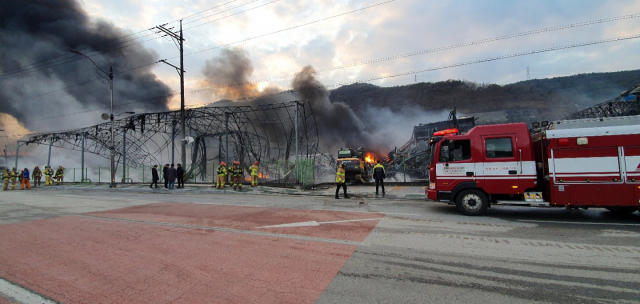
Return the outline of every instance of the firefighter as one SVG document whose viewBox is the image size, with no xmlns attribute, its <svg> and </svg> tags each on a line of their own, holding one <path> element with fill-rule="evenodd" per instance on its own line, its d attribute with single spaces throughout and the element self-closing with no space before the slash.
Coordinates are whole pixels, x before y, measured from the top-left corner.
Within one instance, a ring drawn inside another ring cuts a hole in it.
<svg viewBox="0 0 640 304">
<path fill-rule="evenodd" d="M 376 185 L 376 195 L 380 194 L 379 193 L 378 189 L 380 184 L 380 187 L 381 185 L 383 197 L 385 194 L 384 183 L 385 175 L 385 171 L 384 166 L 380 165 L 380 160 L 377 160 L 377 164 L 373 167 L 373 178 L 375 179 Z"/>
<path fill-rule="evenodd" d="M 230 178 L 229 177 L 230 186 L 233 186 L 235 191 L 235 177 L 236 161 L 233 161 L 232 165 L 229 169 L 228 167 L 228 174 Z"/>
<path fill-rule="evenodd" d="M 47 165 L 48 166 L 45 166 L 44 174 L 45 176 L 45 186 L 49 186 L 53 185 L 52 177 L 52 171 L 51 167 Z"/>
<path fill-rule="evenodd" d="M 21 172 L 20 177 L 21 175 L 21 190 L 24 190 L 26 184 L 28 190 L 30 190 L 31 189 L 30 184 L 30 173 L 27 167 Z"/>
<path fill-rule="evenodd" d="M 63 177 L 64 179 L 64 167 L 60 166 L 58 166 L 60 167 L 56 170 L 54 178 L 56 179 L 56 183 L 57 185 L 64 184 Z"/>
<path fill-rule="evenodd" d="M 35 166 L 35 167 L 32 173 L 33 177 L 33 181 L 34 187 L 39 186 L 40 186 L 41 176 L 42 176 L 42 172 L 39 168 L 39 166 Z"/>
<path fill-rule="evenodd" d="M 3 189 L 4 191 L 8 190 L 9 182 L 11 178 L 11 172 L 7 167 L 3 172 L 3 178 L 4 184 Z"/>
<path fill-rule="evenodd" d="M 225 180 L 227 172 L 226 165 L 226 163 L 225 162 L 221 162 L 217 172 L 218 176 L 216 189 L 220 189 L 224 188 Z"/>
<path fill-rule="evenodd" d="M 336 180 L 337 186 L 335 194 L 335 199 L 339 199 L 339 198 L 338 194 L 341 187 L 344 189 L 344 198 L 349 198 L 348 194 L 347 196 L 347 191 L 345 173 L 346 164 L 342 163 L 340 166 L 337 170 L 336 176 Z"/>
<path fill-rule="evenodd" d="M 19 176 L 15 167 L 14 167 L 11 172 L 10 174 L 11 180 L 11 190 L 15 190 L 16 180 Z"/>
<path fill-rule="evenodd" d="M 258 171 L 259 167 L 258 166 L 259 162 L 255 160 L 254 165 L 253 165 L 249 168 L 251 173 L 251 187 L 256 187 L 258 184 Z"/>
<path fill-rule="evenodd" d="M 235 164 L 234 175 L 235 182 L 234 183 L 234 190 L 236 190 L 236 186 L 237 186 L 239 191 L 242 190 L 242 180 L 244 173 L 244 171 L 240 162 L 238 161 L 237 161 L 233 164 Z"/>
</svg>

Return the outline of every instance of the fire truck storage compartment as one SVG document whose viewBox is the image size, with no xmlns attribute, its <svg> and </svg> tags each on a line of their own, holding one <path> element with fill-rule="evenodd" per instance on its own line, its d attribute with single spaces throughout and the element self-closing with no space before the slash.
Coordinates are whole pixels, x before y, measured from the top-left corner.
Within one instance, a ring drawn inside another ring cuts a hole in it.
<svg viewBox="0 0 640 304">
<path fill-rule="evenodd" d="M 634 205 L 640 205 L 640 146 L 629 146 L 627 147 L 623 147 L 624 159 L 625 164 L 626 182 L 628 184 L 632 187 L 634 195 Z"/>
<path fill-rule="evenodd" d="M 551 200 L 554 205 L 599 206 L 638 206 L 640 199 L 639 183 L 634 181 L 635 177 L 640 177 L 640 170 L 636 171 L 640 163 L 640 146 L 623 146 L 638 142 L 638 135 L 627 126 L 625 130 L 619 133 L 614 129 L 620 127 L 593 128 L 578 130 L 564 130 L 546 131 L 549 140 L 548 155 L 549 180 L 551 188 Z"/>
</svg>

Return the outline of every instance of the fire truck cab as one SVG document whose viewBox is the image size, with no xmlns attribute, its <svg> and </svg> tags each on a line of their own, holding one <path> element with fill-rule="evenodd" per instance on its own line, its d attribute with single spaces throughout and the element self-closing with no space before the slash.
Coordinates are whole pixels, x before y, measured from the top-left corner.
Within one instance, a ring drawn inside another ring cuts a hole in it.
<svg viewBox="0 0 640 304">
<path fill-rule="evenodd" d="M 429 171 L 430 182 L 427 192 L 427 197 L 436 201 L 455 203 L 461 212 L 468 215 L 483 214 L 489 206 L 491 200 L 520 200 L 525 191 L 533 191 L 536 187 L 536 168 L 532 140 L 526 124 L 525 123 L 484 126 L 476 126 L 464 135 L 457 135 L 447 130 L 435 133 L 432 139 L 431 161 Z"/>
<path fill-rule="evenodd" d="M 431 159 L 429 167 L 430 184 L 425 192 L 429 199 L 456 205 L 459 211 L 466 215 L 481 215 L 492 205 L 500 204 L 533 206 L 600 207 L 615 211 L 632 212 L 638 209 L 640 202 L 640 117 L 617 118 L 554 122 L 554 130 L 541 131 L 532 137 L 525 123 L 477 126 L 464 135 L 437 132 L 431 142 Z"/>
</svg>

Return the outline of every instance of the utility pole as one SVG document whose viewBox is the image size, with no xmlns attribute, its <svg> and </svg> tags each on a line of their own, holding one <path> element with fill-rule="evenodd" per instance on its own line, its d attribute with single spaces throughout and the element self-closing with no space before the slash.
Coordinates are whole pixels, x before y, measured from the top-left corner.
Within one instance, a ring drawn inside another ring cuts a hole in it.
<svg viewBox="0 0 640 304">
<path fill-rule="evenodd" d="M 296 142 L 295 146 L 296 152 L 296 177 L 299 181 L 300 179 L 300 175 L 299 156 L 299 150 L 298 125 L 298 101 L 296 101 L 295 116 L 295 138 Z"/>
<path fill-rule="evenodd" d="M 527 68 L 527 80 L 530 80 L 530 71 L 528 65 Z"/>
<path fill-rule="evenodd" d="M 85 137 L 86 133 L 84 131 L 82 134 L 82 145 L 81 164 L 81 183 L 85 183 L 84 182 L 86 178 L 85 173 L 84 167 L 85 168 L 84 164 L 85 142 Z"/>
<path fill-rule="evenodd" d="M 165 28 L 165 24 L 155 27 L 166 34 L 164 35 L 170 37 L 178 42 L 179 46 L 178 46 L 180 54 L 180 66 L 179 68 L 167 62 L 164 59 L 159 61 L 171 66 L 175 68 L 180 76 L 181 98 L 180 118 L 181 132 L 181 163 L 186 166 L 186 135 L 185 112 L 184 85 L 184 49 L 183 42 L 186 40 L 183 38 L 182 21 L 180 19 L 180 24 L 179 35 L 171 30 L 173 28 Z"/>
<path fill-rule="evenodd" d="M 53 139 L 51 136 L 49 139 L 49 148 L 48 153 L 47 166 L 50 166 L 51 152 L 52 145 Z"/>
<path fill-rule="evenodd" d="M 125 184 L 126 182 L 126 135 L 127 127 L 123 127 L 122 154 L 122 164 L 123 168 L 122 177 L 122 183 Z"/>
<path fill-rule="evenodd" d="M 177 122 L 176 120 L 172 120 L 172 143 L 171 164 L 175 164 L 174 160 L 175 152 L 175 129 Z"/>
<path fill-rule="evenodd" d="M 225 112 L 225 128 L 226 144 L 225 161 L 227 164 L 228 167 L 229 159 L 229 116 L 232 114 L 228 112 Z M 225 178 L 228 183 L 228 173 L 227 176 Z"/>
<path fill-rule="evenodd" d="M 18 168 L 18 163 L 19 151 L 20 143 L 27 143 L 26 141 L 22 141 L 18 140 L 16 143 L 16 151 L 15 166 L 16 170 L 20 170 Z"/>
</svg>

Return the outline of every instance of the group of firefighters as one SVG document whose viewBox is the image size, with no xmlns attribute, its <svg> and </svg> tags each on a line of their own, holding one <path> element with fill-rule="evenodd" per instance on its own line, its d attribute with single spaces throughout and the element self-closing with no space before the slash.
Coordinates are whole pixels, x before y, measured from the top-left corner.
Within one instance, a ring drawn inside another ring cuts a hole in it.
<svg viewBox="0 0 640 304">
<path fill-rule="evenodd" d="M 26 185 L 27 190 L 31 189 L 30 180 L 33 180 L 33 186 L 40 186 L 41 178 L 44 174 L 45 178 L 45 186 L 49 186 L 53 185 L 53 181 L 55 178 L 57 184 L 59 185 L 64 183 L 64 167 L 60 166 L 55 172 L 50 166 L 45 166 L 45 170 L 40 170 L 39 166 L 35 166 L 32 172 L 25 168 L 19 172 L 15 167 L 10 171 L 7 167 L 2 174 L 2 178 L 4 182 L 3 190 L 9 190 L 9 185 L 11 181 L 11 190 L 15 190 L 17 180 L 21 180 L 21 189 L 24 190 Z"/>
<path fill-rule="evenodd" d="M 5 169 L 2 175 L 4 183 L 3 190 L 8 190 L 11 181 L 11 190 L 15 190 L 16 181 L 21 179 L 21 189 L 24 190 L 26 184 L 26 189 L 31 189 L 30 182 L 31 178 L 34 182 L 34 186 L 40 186 L 41 176 L 45 175 L 45 185 L 49 186 L 53 185 L 53 179 L 55 179 L 57 184 L 63 184 L 64 172 L 64 167 L 61 166 L 54 172 L 50 166 L 46 166 L 43 172 L 36 165 L 32 173 L 26 168 L 18 173 L 15 167 L 11 170 Z M 231 184 L 235 190 L 242 190 L 242 181 L 244 174 L 244 169 L 242 165 L 239 161 L 234 161 L 232 167 L 228 169 L 226 162 L 221 162 L 217 172 L 218 177 L 216 187 L 218 189 L 224 189 L 227 175 L 231 176 Z M 337 170 L 336 175 L 336 179 L 337 187 L 335 197 L 337 200 L 340 188 L 344 189 L 344 197 L 348 198 L 346 186 L 345 169 L 346 165 L 342 164 Z M 376 181 L 376 194 L 378 194 L 378 184 L 381 184 L 383 194 L 385 193 L 383 181 L 384 177 L 384 167 L 378 162 L 374 168 L 374 178 Z M 253 165 L 249 167 L 251 179 L 251 187 L 256 187 L 258 184 L 258 178 L 259 162 L 255 161 Z"/>
<path fill-rule="evenodd" d="M 225 186 L 227 174 L 231 179 L 231 184 L 235 190 L 242 190 L 242 181 L 244 174 L 244 169 L 242 165 L 239 161 L 234 161 L 231 168 L 227 169 L 227 165 L 225 162 L 221 162 L 218 168 L 217 173 L 218 179 L 217 177 L 216 189 L 223 189 Z M 249 167 L 251 179 L 251 187 L 256 187 L 258 184 L 258 176 L 259 162 L 255 161 L 253 165 Z"/>
<path fill-rule="evenodd" d="M 337 187 L 335 193 L 335 199 L 339 199 L 339 191 L 342 187 L 344 191 L 344 198 L 350 198 L 347 194 L 346 175 L 346 164 L 342 162 L 339 166 L 336 172 L 336 179 Z M 379 159 L 376 164 L 373 168 L 373 177 L 376 182 L 376 195 L 380 194 L 378 192 L 379 187 L 381 185 L 383 197 L 385 194 L 384 183 L 384 179 L 386 178 L 384 166 L 380 163 Z"/>
</svg>

